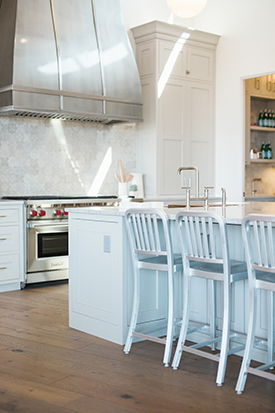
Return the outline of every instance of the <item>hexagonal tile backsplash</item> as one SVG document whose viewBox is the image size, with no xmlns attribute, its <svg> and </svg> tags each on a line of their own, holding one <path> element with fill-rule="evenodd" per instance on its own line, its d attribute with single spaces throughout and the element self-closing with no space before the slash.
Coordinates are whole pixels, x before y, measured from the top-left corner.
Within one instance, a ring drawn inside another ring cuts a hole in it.
<svg viewBox="0 0 275 413">
<path fill-rule="evenodd" d="M 0 196 L 7 195 L 61 195 L 75 196 L 80 195 L 117 194 L 117 183 L 114 177 L 115 173 L 119 173 L 118 160 L 121 159 L 124 172 L 135 172 L 136 164 L 136 129 L 135 124 L 106 126 L 101 124 L 70 122 L 65 122 L 54 120 L 37 120 L 26 118 L 0 117 Z"/>
</svg>

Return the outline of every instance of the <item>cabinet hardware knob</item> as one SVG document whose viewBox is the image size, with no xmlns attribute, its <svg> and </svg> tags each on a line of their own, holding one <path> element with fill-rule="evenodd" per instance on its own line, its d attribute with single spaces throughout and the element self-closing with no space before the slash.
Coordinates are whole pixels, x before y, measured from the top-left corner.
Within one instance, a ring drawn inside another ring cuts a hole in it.
<svg viewBox="0 0 275 413">
<path fill-rule="evenodd" d="M 8 216 L 5 215 L 1 215 L 0 218 L 4 218 Z"/>
<path fill-rule="evenodd" d="M 0 238 L 0 241 L 5 240 L 7 240 L 7 238 Z"/>
<path fill-rule="evenodd" d="M 0 267 L 0 270 L 4 270 L 8 268 L 6 267 Z"/>
<path fill-rule="evenodd" d="M 188 70 L 186 70 L 186 74 L 190 74 L 190 71 Z"/>
</svg>

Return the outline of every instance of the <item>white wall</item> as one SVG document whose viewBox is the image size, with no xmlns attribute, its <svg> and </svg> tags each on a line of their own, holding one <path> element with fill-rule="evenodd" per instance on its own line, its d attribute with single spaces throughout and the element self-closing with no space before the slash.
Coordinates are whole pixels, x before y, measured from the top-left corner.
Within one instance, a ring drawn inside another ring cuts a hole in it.
<svg viewBox="0 0 275 413">
<path fill-rule="evenodd" d="M 228 199 L 236 201 L 241 200 L 244 187 L 244 98 L 243 79 L 269 73 L 275 73 L 275 55 L 274 51 L 275 31 L 274 21 L 275 11 L 275 0 L 264 0 L 260 2 L 255 0 L 208 0 L 206 7 L 195 19 L 186 19 L 174 18 L 174 23 L 221 35 L 217 50 L 216 76 L 217 74 L 216 90 L 216 194 L 220 195 L 220 187 L 226 187 Z M 152 20 L 171 21 L 171 13 L 165 0 L 120 0 L 126 28 L 129 29 Z"/>
</svg>

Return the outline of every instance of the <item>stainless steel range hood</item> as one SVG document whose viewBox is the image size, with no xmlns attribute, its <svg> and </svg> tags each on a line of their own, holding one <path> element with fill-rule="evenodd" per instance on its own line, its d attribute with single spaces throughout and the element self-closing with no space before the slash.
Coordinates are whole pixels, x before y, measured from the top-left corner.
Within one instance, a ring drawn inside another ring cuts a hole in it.
<svg viewBox="0 0 275 413">
<path fill-rule="evenodd" d="M 122 122 L 137 122 L 142 120 L 142 98 L 140 82 L 137 66 L 123 22 L 119 0 L 0 0 L 0 115 L 30 116 L 37 118 L 51 118 L 107 123 Z"/>
</svg>

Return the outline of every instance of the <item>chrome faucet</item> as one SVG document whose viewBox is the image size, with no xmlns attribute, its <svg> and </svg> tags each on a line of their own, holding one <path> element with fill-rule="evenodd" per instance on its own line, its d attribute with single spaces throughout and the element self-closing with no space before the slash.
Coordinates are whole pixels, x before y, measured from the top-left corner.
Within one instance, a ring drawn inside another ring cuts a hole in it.
<svg viewBox="0 0 275 413">
<path fill-rule="evenodd" d="M 258 178 L 254 178 L 251 183 L 251 192 L 252 196 L 255 196 L 256 192 L 257 194 L 257 189 L 255 187 L 255 182 L 262 182 L 262 179 Z"/>
<path fill-rule="evenodd" d="M 206 208 L 207 209 L 209 205 L 209 189 L 213 189 L 213 187 L 204 187 L 204 196 L 202 197 L 195 197 L 191 198 L 190 195 L 190 187 L 182 187 L 182 189 L 186 189 L 186 209 L 188 210 L 190 207 L 190 201 L 204 201 L 204 208 Z"/>
<path fill-rule="evenodd" d="M 190 167 L 179 167 L 176 174 L 181 175 L 182 170 L 183 171 L 195 171 L 196 177 L 196 194 L 195 194 L 198 199 L 199 195 L 199 171 L 197 167 L 193 166 L 188 166 Z M 186 189 L 191 187 L 188 187 L 182 186 L 182 189 Z"/>
</svg>

